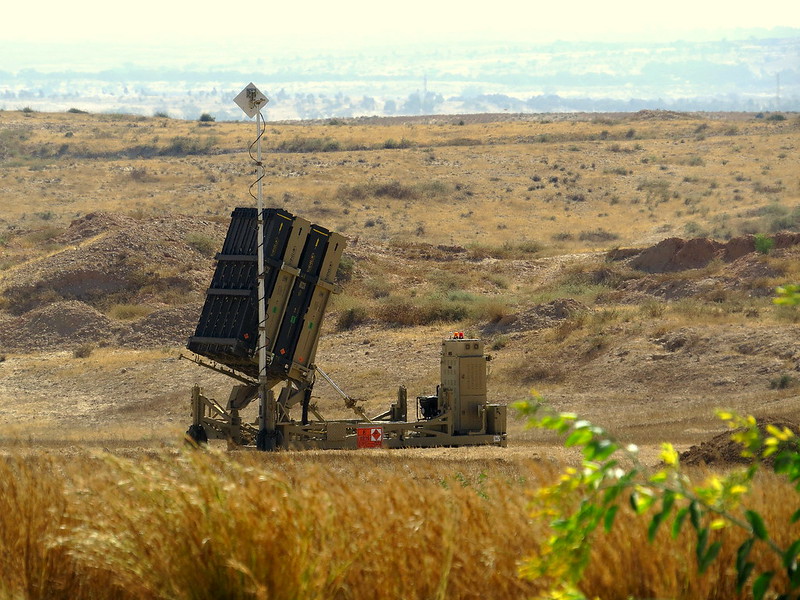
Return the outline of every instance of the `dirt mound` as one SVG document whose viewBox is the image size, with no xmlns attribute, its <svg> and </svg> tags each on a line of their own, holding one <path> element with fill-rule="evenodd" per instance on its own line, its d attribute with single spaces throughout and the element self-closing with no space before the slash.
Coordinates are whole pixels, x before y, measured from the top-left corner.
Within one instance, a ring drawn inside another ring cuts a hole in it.
<svg viewBox="0 0 800 600">
<path fill-rule="evenodd" d="M 725 245 L 705 238 L 698 238 L 687 241 L 679 238 L 668 238 L 651 247 L 644 250 L 630 261 L 630 265 L 635 269 L 651 273 L 675 271 L 701 268 L 711 262 Z"/>
<path fill-rule="evenodd" d="M 189 293 L 203 294 L 211 270 L 213 249 L 221 247 L 225 227 L 221 224 L 184 216 L 173 216 L 139 220 L 128 217 L 93 213 L 75 221 L 57 241 L 67 246 L 60 251 L 28 262 L 4 273 L 1 293 L 11 314 L 19 315 L 55 301 L 79 300 L 97 308 L 115 303 L 178 303 L 173 300 Z"/>
<path fill-rule="evenodd" d="M 0 287 L 0 299 L 8 312 L 1 315 L 0 346 L 3 350 L 25 352 L 73 348 L 84 343 L 140 348 L 184 343 L 195 327 L 200 309 L 198 302 L 202 299 L 213 269 L 213 252 L 221 246 L 226 228 L 224 224 L 192 217 L 172 215 L 147 219 L 136 219 L 120 215 L 92 213 L 74 221 L 54 242 L 63 247 L 54 253 L 36 257 L 3 272 Z M 129 304 L 147 306 L 151 312 L 147 317 L 134 321 L 117 321 L 102 314 L 115 314 L 111 309 Z"/>
<path fill-rule="evenodd" d="M 108 213 L 97 212 L 90 213 L 78 219 L 72 221 L 66 232 L 53 241 L 57 243 L 66 244 L 76 244 L 110 230 L 123 226 L 133 220 L 121 215 L 113 215 Z"/>
<path fill-rule="evenodd" d="M 649 273 L 661 273 L 703 268 L 716 259 L 731 263 L 755 252 L 755 236 L 742 236 L 723 243 L 706 238 L 697 238 L 686 240 L 679 238 L 668 238 L 653 246 L 637 252 L 630 250 L 616 250 L 608 255 L 609 260 L 620 261 L 627 261 L 632 268 Z M 774 249 L 786 249 L 800 244 L 800 233 L 780 232 L 771 237 Z"/>
<path fill-rule="evenodd" d="M 772 238 L 774 242 L 774 248 L 779 249 L 792 247 L 793 246 L 800 245 L 800 233 L 783 231 L 775 234 Z"/>
<path fill-rule="evenodd" d="M 100 345 L 115 345 L 119 338 L 125 336 L 129 330 L 126 325 L 115 322 L 86 304 L 78 301 L 54 302 L 53 303 L 31 311 L 19 317 L 5 320 L 0 331 L 0 347 L 7 351 L 30 352 L 57 349 L 70 349 L 86 343 L 92 343 Z"/>
<path fill-rule="evenodd" d="M 586 306 L 572 298 L 563 298 L 544 304 L 534 306 L 520 313 L 505 316 L 498 321 L 486 325 L 482 330 L 485 335 L 542 329 L 555 326 L 560 322 L 574 315 L 589 310 Z"/>
<path fill-rule="evenodd" d="M 202 309 L 202 303 L 198 302 L 188 305 L 160 310 L 132 323 L 130 335 L 121 340 L 122 345 L 137 348 L 176 345 L 183 345 L 194 332 Z"/>
<path fill-rule="evenodd" d="M 721 302 L 738 294 L 753 298 L 770 296 L 774 294 L 774 286 L 771 282 L 783 275 L 782 267 L 768 258 L 775 257 L 783 260 L 800 258 L 800 248 L 794 248 L 773 250 L 768 257 L 762 254 L 754 252 L 747 253 L 730 263 L 721 263 L 712 272 L 704 273 L 689 269 L 667 273 L 651 273 L 621 282 L 613 295 L 609 294 L 605 301 L 629 302 L 642 302 L 642 295 L 671 300 L 686 298 L 696 298 L 714 302 Z"/>
<path fill-rule="evenodd" d="M 731 438 L 733 431 L 725 431 L 698 445 L 693 446 L 680 455 L 680 460 L 683 465 L 691 466 L 714 465 L 747 464 L 752 460 L 742 456 L 742 446 Z M 787 428 L 796 434 L 800 434 L 800 424 L 782 417 L 758 417 L 757 425 L 762 434 L 767 435 L 766 428 L 769 423 L 781 429 Z"/>
<path fill-rule="evenodd" d="M 202 307 L 200 302 L 155 311 L 147 316 L 132 322 L 120 322 L 109 318 L 83 302 L 75 301 L 65 301 L 32 310 L 20 316 L 7 318 L 0 322 L 0 350 L 23 353 L 71 349 L 88 342 L 101 346 L 115 346 L 140 349 L 145 348 L 183 345 L 193 333 Z"/>
</svg>

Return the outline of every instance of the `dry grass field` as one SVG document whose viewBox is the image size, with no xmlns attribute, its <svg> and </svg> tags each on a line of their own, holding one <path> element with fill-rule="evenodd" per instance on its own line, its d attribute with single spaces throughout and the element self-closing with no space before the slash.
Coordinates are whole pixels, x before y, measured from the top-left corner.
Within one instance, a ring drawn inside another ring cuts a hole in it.
<svg viewBox="0 0 800 600">
<path fill-rule="evenodd" d="M 232 208 L 254 204 L 247 192 L 256 172 L 246 152 L 255 135 L 253 123 L 204 123 L 120 115 L 55 114 L 1 111 L 0 116 L 0 449 L 6 458 L 0 467 L 0 598 L 274 598 L 515 598 L 536 596 L 544 587 L 516 577 L 517 563 L 537 548 L 547 531 L 525 510 L 529 492 L 580 456 L 511 415 L 508 448 L 199 455 L 180 451 L 190 388 L 195 381 L 225 399 L 229 381 L 177 357 L 193 331 Z M 625 442 L 638 443 L 646 460 L 656 463 L 659 441 L 670 440 L 682 451 L 726 429 L 713 415 L 715 407 L 800 422 L 800 311 L 771 304 L 775 286 L 800 279 L 800 119 L 795 115 L 645 113 L 610 115 L 475 115 L 267 124 L 264 140 L 267 202 L 346 234 L 348 245 L 318 351 L 318 363 L 372 414 L 386 409 L 402 383 L 412 396 L 432 393 L 437 382 L 439 339 L 456 329 L 485 338 L 490 348 L 490 401 L 513 403 L 537 389 L 555 409 L 583 414 Z M 581 591 L 591 598 L 731 598 L 730 553 L 701 578 L 696 576 L 690 540 L 648 542 L 632 515 L 597 547 Z M 752 500 L 774 524 L 785 523 L 794 509 L 777 499 L 787 494 L 780 481 L 763 478 Z M 316 402 L 325 416 L 349 416 L 323 381 L 315 387 Z"/>
</svg>

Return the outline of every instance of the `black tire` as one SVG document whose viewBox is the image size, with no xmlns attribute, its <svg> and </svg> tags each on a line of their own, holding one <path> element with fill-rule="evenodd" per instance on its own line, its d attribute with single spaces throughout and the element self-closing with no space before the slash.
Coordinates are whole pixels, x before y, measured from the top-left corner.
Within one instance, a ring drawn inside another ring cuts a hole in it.
<svg viewBox="0 0 800 600">
<path fill-rule="evenodd" d="M 186 433 L 186 440 L 193 445 L 197 446 L 208 443 L 208 438 L 206 433 L 202 425 L 193 425 L 189 427 Z"/>
<path fill-rule="evenodd" d="M 256 446 L 259 451 L 276 451 L 280 445 L 281 437 L 280 431 L 270 432 L 265 429 L 261 429 L 258 433 L 256 441 Z"/>
</svg>

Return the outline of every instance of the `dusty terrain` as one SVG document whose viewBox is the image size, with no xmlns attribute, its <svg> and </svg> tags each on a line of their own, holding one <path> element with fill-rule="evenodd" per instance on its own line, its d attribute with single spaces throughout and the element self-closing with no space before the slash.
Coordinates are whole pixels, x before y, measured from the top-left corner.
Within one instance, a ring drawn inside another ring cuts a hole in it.
<svg viewBox="0 0 800 600">
<path fill-rule="evenodd" d="M 603 195 L 603 178 L 594 179 L 586 196 L 561 180 L 574 199 L 562 201 L 556 188 L 541 210 L 576 217 L 563 230 L 528 212 L 519 219 L 482 186 L 496 187 L 526 147 L 517 146 L 506 158 L 476 141 L 435 148 L 436 158 L 469 176 L 466 188 L 435 186 L 435 196 L 382 197 L 378 174 L 355 180 L 326 203 L 318 193 L 320 174 L 282 171 L 279 161 L 303 160 L 310 172 L 323 161 L 332 166 L 341 154 L 326 152 L 283 155 L 274 162 L 284 178 L 297 177 L 298 190 L 282 195 L 289 209 L 335 226 L 347 220 L 348 247 L 339 280 L 345 292 L 330 305 L 317 362 L 372 414 L 385 409 L 402 383 L 412 396 L 433 392 L 438 376 L 439 339 L 455 329 L 486 338 L 492 357 L 489 382 L 491 402 L 511 403 L 540 392 L 555 409 L 573 411 L 601 424 L 622 439 L 650 449 L 667 439 L 683 450 L 711 439 L 726 427 L 713 416 L 718 407 L 800 423 L 800 313 L 771 304 L 775 286 L 800 276 L 800 233 L 769 231 L 770 249 L 758 252 L 753 234 L 731 228 L 714 193 L 674 198 L 680 187 L 698 183 L 685 169 L 704 145 L 727 143 L 731 126 L 754 153 L 763 146 L 758 173 L 790 173 L 797 165 L 798 128 L 794 125 L 773 140 L 744 115 L 716 127 L 721 137 L 671 143 L 672 195 L 660 196 L 665 186 L 642 179 L 644 204 L 628 204 L 613 164 L 605 166 L 607 184 L 623 197 Z M 239 188 L 240 200 L 202 201 L 206 209 L 191 211 L 178 200 L 173 209 L 152 210 L 146 197 L 183 189 L 167 166 L 136 163 L 135 187 L 144 185 L 125 210 L 113 200 L 90 211 L 58 209 L 86 193 L 85 170 L 97 157 L 43 165 L 0 164 L 4 227 L 0 249 L 0 444 L 143 448 L 177 444 L 189 421 L 188 396 L 195 381 L 224 401 L 230 382 L 179 357 L 185 340 L 193 331 L 232 206 L 248 204 L 246 155 L 231 156 L 221 152 L 212 159 L 231 167 L 206 179 Z M 511 417 L 509 449 L 469 450 L 483 457 L 564 456 L 553 438 Z M 742 224 L 773 214 L 758 207 L 781 205 L 783 216 L 798 213 L 797 169 L 764 197 L 734 199 Z M 45 177 L 49 169 L 58 172 L 52 214 L 34 219 L 31 205 L 21 217 L 23 194 L 14 186 Z M 415 150 L 381 150 L 382 172 L 406 173 Z M 668 144 L 670 128 L 685 127 L 686 115 L 641 115 L 636 127 L 655 121 L 666 133 L 651 143 Z M 322 381 L 314 389 L 323 414 L 349 416 Z M 586 156 L 558 145 L 560 172 L 577 173 Z M 409 128 L 420 139 L 441 134 L 436 123 L 418 122 L 390 125 Z M 448 235 L 439 230 L 449 200 L 460 215 Z M 505 120 L 467 119 L 465 127 L 500 127 Z M 664 206 L 675 201 L 690 209 L 692 227 L 685 226 L 687 213 L 668 212 Z M 199 159 L 189 156 L 174 165 L 178 172 Z M 527 176 L 529 194 L 537 194 L 538 179 Z M 754 177 L 739 162 L 739 182 Z M 722 224 L 729 229 L 717 238 L 706 234 Z M 771 150 L 784 154 L 770 172 Z M 602 121 L 596 127 L 614 132 L 615 121 Z M 354 200 L 357 184 L 371 198 Z M 431 455 L 451 457 L 455 450 L 434 450 Z M 605 155 L 615 160 L 626 157 L 625 149 Z M 636 158 L 636 169 L 652 166 Z M 580 119 L 563 127 L 584 127 Z M 418 234 L 397 237 L 409 228 Z"/>
<path fill-rule="evenodd" d="M 354 262 L 380 259 L 394 265 L 395 271 L 426 270 L 428 263 L 453 260 L 475 272 L 513 270 L 521 281 L 533 280 L 544 289 L 561 281 L 566 271 L 597 279 L 620 279 L 591 305 L 568 297 L 529 305 L 485 322 L 451 324 L 495 343 L 490 380 L 491 400 L 508 403 L 524 398 L 533 386 L 558 409 L 577 412 L 605 426 L 622 439 L 647 445 L 666 438 L 684 447 L 701 442 L 724 427 L 712 417 L 715 407 L 800 420 L 800 397 L 793 382 L 800 372 L 800 344 L 797 324 L 767 320 L 771 288 L 762 283 L 780 263 L 799 260 L 800 249 L 795 236 L 787 236 L 767 259 L 741 239 L 724 244 L 703 240 L 672 240 L 616 260 L 602 253 L 508 261 L 489 258 L 460 261 L 457 251 L 431 247 L 397 248 L 358 244 L 350 251 Z M 94 213 L 76 221 L 65 231 L 66 249 L 6 271 L 1 295 L 7 302 L 0 337 L 4 359 L 0 366 L 0 401 L 5 441 L 29 439 L 56 444 L 80 442 L 144 445 L 177 442 L 188 421 L 188 390 L 197 381 L 225 399 L 227 380 L 179 358 L 182 343 L 192 334 L 213 262 L 188 247 L 179 235 L 165 236 L 165 219 L 138 221 Z M 413 394 L 431 393 L 438 375 L 438 339 L 447 334 L 447 323 L 397 328 L 371 320 L 347 330 L 336 330 L 336 312 L 329 314 L 317 361 L 354 397 L 376 414 L 390 403 L 396 386 L 405 383 Z M 108 296 L 126 289 L 143 304 L 151 293 L 136 285 L 141 274 L 125 264 L 146 264 L 149 271 L 181 272 L 161 279 L 156 289 L 182 290 L 177 307 L 151 304 L 152 312 L 131 320 L 114 319 L 100 312 Z M 524 453 L 548 454 L 552 440 L 512 419 L 511 448 Z M 714 295 L 735 293 L 745 289 L 750 300 L 733 323 L 713 310 L 724 305 Z M 183 217 L 171 221 L 170 231 L 207 229 L 211 237 L 222 238 L 224 226 Z M 347 416 L 323 381 L 317 385 L 318 403 L 326 414 Z M 697 302 L 679 324 L 667 319 L 670 302 Z M 91 345 L 88 357 L 77 356 L 85 345 Z M 785 387 L 777 390 L 781 376 L 789 378 Z"/>
</svg>

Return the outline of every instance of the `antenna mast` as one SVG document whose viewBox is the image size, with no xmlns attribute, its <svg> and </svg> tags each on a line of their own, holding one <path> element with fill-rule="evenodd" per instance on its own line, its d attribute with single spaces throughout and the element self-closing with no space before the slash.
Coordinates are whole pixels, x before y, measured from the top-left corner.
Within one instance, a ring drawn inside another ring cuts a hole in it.
<svg viewBox="0 0 800 600">
<path fill-rule="evenodd" d="M 275 398 L 267 383 L 266 297 L 265 286 L 263 196 L 263 180 L 265 173 L 262 157 L 261 139 L 265 130 L 264 120 L 260 109 L 270 101 L 252 82 L 233 100 L 251 118 L 256 117 L 256 138 L 247 150 L 257 166 L 257 194 L 253 196 L 252 189 L 253 185 L 250 186 L 250 194 L 257 201 L 257 215 L 258 231 L 257 235 L 258 285 L 257 299 L 258 303 L 258 342 L 260 421 L 258 446 L 263 450 L 274 450 L 276 446 L 276 414 Z M 253 144 L 257 147 L 255 158 L 252 153 Z"/>
</svg>

